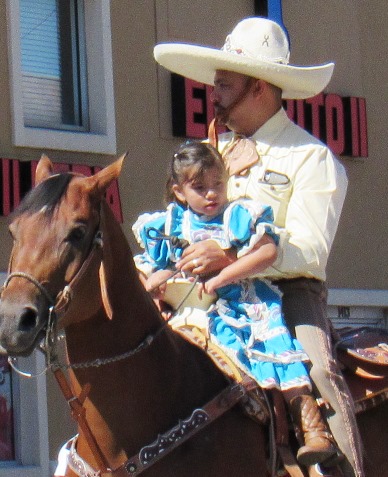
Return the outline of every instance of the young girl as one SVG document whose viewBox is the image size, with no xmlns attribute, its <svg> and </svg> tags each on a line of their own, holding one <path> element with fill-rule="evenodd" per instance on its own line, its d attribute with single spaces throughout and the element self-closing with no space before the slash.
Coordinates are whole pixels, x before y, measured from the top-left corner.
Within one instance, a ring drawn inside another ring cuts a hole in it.
<svg viewBox="0 0 388 477">
<path fill-rule="evenodd" d="M 311 392 L 311 384 L 305 363 L 308 359 L 297 341 L 290 334 L 282 317 L 280 296 L 267 283 L 253 276 L 272 264 L 277 257 L 276 246 L 278 239 L 273 225 L 271 208 L 250 200 L 241 200 L 231 203 L 227 202 L 227 184 L 228 176 L 222 159 L 218 152 L 209 144 L 191 141 L 183 144 L 172 159 L 170 175 L 167 185 L 167 198 L 170 202 L 165 212 L 141 215 L 132 228 L 140 244 L 146 251 L 136 258 L 138 269 L 145 278 L 145 288 L 153 293 L 156 298 L 163 299 L 164 283 L 176 270 L 175 265 L 182 253 L 182 243 L 166 240 L 166 236 L 179 238 L 191 243 L 207 239 L 215 240 L 225 249 L 236 248 L 239 258 L 212 277 L 203 277 L 203 288 L 208 293 L 217 293 L 217 301 L 208 311 L 208 324 L 211 340 L 223 349 L 243 371 L 254 379 L 264 388 L 277 388 L 281 390 L 287 403 L 296 428 L 303 433 L 303 446 L 299 449 L 297 457 L 300 463 L 307 466 L 334 459 L 337 449 Z"/>
</svg>

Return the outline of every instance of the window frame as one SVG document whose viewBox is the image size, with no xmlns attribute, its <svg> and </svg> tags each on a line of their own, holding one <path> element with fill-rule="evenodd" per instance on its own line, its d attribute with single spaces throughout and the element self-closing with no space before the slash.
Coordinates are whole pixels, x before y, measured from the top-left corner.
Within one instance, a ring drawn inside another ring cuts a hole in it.
<svg viewBox="0 0 388 477">
<path fill-rule="evenodd" d="M 19 17 L 19 0 L 7 0 L 8 38 L 10 78 L 11 108 L 13 143 L 16 146 L 109 154 L 117 154 L 112 54 L 110 10 L 110 3 L 103 0 L 84 0 L 87 73 L 89 112 L 89 131 L 85 132 L 29 127 L 24 125 L 22 97 L 22 80 Z"/>
</svg>

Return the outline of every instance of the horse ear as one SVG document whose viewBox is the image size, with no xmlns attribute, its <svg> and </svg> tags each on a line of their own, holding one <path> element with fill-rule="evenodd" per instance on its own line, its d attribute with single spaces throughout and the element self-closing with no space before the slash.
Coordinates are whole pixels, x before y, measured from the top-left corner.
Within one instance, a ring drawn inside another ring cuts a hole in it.
<svg viewBox="0 0 388 477">
<path fill-rule="evenodd" d="M 121 157 L 111 164 L 95 174 L 95 175 L 85 178 L 85 182 L 87 186 L 93 192 L 100 197 L 104 194 L 107 189 L 112 182 L 119 177 L 123 164 L 123 162 L 127 155 L 125 152 Z"/>
<path fill-rule="evenodd" d="M 53 174 L 53 164 L 47 155 L 43 154 L 42 155 L 38 163 L 35 174 L 35 185 L 37 185 L 49 177 Z"/>
</svg>

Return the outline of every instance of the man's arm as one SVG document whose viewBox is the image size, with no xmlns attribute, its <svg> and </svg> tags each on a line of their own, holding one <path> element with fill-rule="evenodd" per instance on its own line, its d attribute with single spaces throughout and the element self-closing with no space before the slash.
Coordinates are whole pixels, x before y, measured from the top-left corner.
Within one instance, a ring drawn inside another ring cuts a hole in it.
<svg viewBox="0 0 388 477">
<path fill-rule="evenodd" d="M 344 168 L 332 155 L 328 149 L 324 155 L 322 150 L 317 150 L 299 170 L 296 176 L 293 192 L 288 206 L 284 232 L 280 230 L 279 256 L 273 267 L 282 275 L 294 274 L 319 276 L 325 268 L 337 228 L 347 189 L 347 180 Z"/>
</svg>

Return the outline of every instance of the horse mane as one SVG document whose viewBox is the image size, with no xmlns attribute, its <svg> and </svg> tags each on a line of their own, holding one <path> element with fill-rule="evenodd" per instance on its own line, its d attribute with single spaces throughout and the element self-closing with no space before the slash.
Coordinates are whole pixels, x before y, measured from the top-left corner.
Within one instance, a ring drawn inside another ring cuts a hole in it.
<svg viewBox="0 0 388 477">
<path fill-rule="evenodd" d="M 44 214 L 49 217 L 52 215 L 56 207 L 67 190 L 70 182 L 74 177 L 74 175 L 70 173 L 64 173 L 51 176 L 50 178 L 40 183 L 28 192 L 19 205 L 12 214 L 11 218 L 13 219 L 25 213 L 30 214 L 31 215 L 40 211 L 44 211 Z"/>
</svg>

